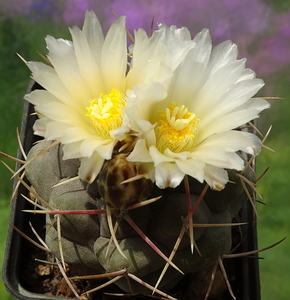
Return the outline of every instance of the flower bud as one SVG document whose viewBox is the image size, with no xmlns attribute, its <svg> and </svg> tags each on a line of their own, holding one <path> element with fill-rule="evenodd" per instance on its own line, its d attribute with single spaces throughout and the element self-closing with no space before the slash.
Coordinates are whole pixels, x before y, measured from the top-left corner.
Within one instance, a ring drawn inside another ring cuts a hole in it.
<svg viewBox="0 0 290 300">
<path fill-rule="evenodd" d="M 142 175 L 140 171 L 140 165 L 126 160 L 127 154 L 120 153 L 113 158 L 105 162 L 99 175 L 97 183 L 98 190 L 104 202 L 110 207 L 125 210 L 132 205 L 145 200 L 148 198 L 153 187 L 153 184 L 151 180 L 144 177 L 131 181 L 123 183 L 121 183 L 137 176 Z"/>
</svg>

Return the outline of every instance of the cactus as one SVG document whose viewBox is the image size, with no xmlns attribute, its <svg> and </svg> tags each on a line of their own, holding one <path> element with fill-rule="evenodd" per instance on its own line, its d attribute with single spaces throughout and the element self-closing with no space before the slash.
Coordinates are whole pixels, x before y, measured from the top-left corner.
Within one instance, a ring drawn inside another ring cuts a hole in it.
<svg viewBox="0 0 290 300">
<path fill-rule="evenodd" d="M 166 292 L 187 274 L 193 275 L 211 269 L 224 254 L 230 253 L 232 246 L 232 236 L 231 229 L 232 221 L 248 199 L 237 171 L 229 170 L 231 184 L 221 191 L 207 190 L 200 202 L 200 196 L 206 186 L 191 178 L 189 180 L 191 208 L 197 206 L 191 214 L 194 237 L 194 250 L 189 235 L 189 215 L 186 191 L 183 183 L 176 188 L 160 189 L 148 179 L 143 178 L 122 184 L 123 181 L 133 178 L 139 173 L 136 164 L 126 161 L 127 154 L 118 154 L 110 160 L 106 161 L 99 175 L 93 183 L 89 184 L 79 179 L 67 180 L 78 175 L 79 159 L 63 160 L 62 146 L 58 144 L 39 156 L 37 155 L 51 146 L 51 142 L 43 141 L 32 147 L 28 155 L 25 173 L 38 195 L 47 201 L 49 206 L 46 218 L 46 243 L 52 253 L 71 267 L 78 276 L 117 272 L 124 269 L 154 287 L 167 261 L 157 253 L 156 247 L 168 258 L 178 239 L 180 239 L 177 249 L 173 256 L 174 266 L 167 269 L 157 288 Z M 130 286 L 125 277 L 115 282 L 126 293 L 149 293 L 149 289 L 131 279 Z M 249 166 L 242 175 L 254 183 L 254 172 Z M 154 245 L 148 245 L 135 229 L 138 228 Z M 137 206 L 148 198 L 159 199 L 144 206 Z M 117 231 L 112 233 L 109 227 L 110 222 L 118 225 Z M 61 244 L 56 219 L 56 214 L 60 218 Z M 120 251 L 110 240 L 112 235 L 115 235 Z M 108 209 L 111 211 L 109 223 Z M 72 211 L 81 213 L 73 215 Z M 92 214 L 93 210 L 99 214 Z"/>
</svg>

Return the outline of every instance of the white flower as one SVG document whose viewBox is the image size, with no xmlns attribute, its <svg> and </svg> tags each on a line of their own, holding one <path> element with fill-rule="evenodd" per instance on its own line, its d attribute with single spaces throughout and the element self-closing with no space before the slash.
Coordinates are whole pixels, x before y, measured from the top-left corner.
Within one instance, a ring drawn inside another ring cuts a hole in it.
<svg viewBox="0 0 290 300">
<path fill-rule="evenodd" d="M 64 146 L 64 159 L 80 158 L 81 164 L 79 171 L 80 178 L 91 183 L 96 178 L 105 160 L 110 159 L 114 148 L 120 136 L 124 136 L 123 115 L 124 108 L 127 104 L 127 94 L 133 95 L 133 86 L 148 86 L 155 84 L 166 87 L 172 76 L 172 72 L 194 46 L 187 29 L 183 28 L 179 29 L 162 25 L 149 38 L 142 28 L 135 32 L 135 45 L 130 48 L 132 59 L 128 59 L 125 17 L 117 18 L 104 38 L 101 26 L 94 12 L 87 12 L 82 30 L 76 27 L 71 28 L 72 41 L 61 39 L 56 39 L 50 36 L 46 37 L 49 60 L 52 66 L 37 62 L 27 62 L 28 67 L 32 70 L 32 78 L 46 90 L 36 90 L 24 98 L 35 105 L 35 109 L 40 117 L 36 122 L 34 127 L 35 133 L 49 140 L 59 140 Z M 164 90 L 160 95 L 164 97 Z"/>
<path fill-rule="evenodd" d="M 206 181 L 213 189 L 222 190 L 229 179 L 225 168 L 240 170 L 244 167 L 244 162 L 236 152 L 240 150 L 257 156 L 261 148 L 261 142 L 255 135 L 239 131 L 234 129 L 257 117 L 261 111 L 269 107 L 268 102 L 260 98 L 252 98 L 263 85 L 263 81 L 255 78 L 255 73 L 251 70 L 245 68 L 245 59 L 237 60 L 237 46 L 228 40 L 213 49 L 208 30 L 203 30 L 192 40 L 197 44 L 185 57 L 175 70 L 174 75 L 167 88 L 157 83 L 150 86 L 135 86 L 125 111 L 132 129 L 140 133 L 134 149 L 128 157 L 128 161 L 149 163 L 154 164 L 154 172 L 153 179 L 159 188 L 175 187 L 181 182 L 186 174 L 195 178 L 201 182 Z M 162 89 L 166 95 L 162 98 Z"/>
</svg>

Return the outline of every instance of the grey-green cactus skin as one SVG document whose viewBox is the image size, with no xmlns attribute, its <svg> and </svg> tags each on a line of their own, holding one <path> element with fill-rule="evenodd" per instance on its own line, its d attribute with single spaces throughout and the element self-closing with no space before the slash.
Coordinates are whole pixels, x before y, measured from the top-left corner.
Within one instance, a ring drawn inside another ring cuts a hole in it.
<svg viewBox="0 0 290 300">
<path fill-rule="evenodd" d="M 125 220 L 121 220 L 116 236 L 120 246 L 127 259 L 123 257 L 112 243 L 106 256 L 110 235 L 106 214 L 97 215 L 83 214 L 81 215 L 60 215 L 62 246 L 65 262 L 69 264 L 78 275 L 97 274 L 118 271 L 125 268 L 130 272 L 154 286 L 166 262 L 151 248 L 147 244 Z M 99 188 L 106 184 L 106 175 L 90 185 L 78 179 L 53 187 L 58 183 L 77 176 L 79 164 L 78 160 L 62 160 L 62 151 L 59 144 L 43 154 L 26 166 L 26 176 L 38 194 L 50 204 L 54 209 L 65 210 L 82 210 L 105 209 L 105 204 L 99 193 L 106 195 L 105 191 Z M 138 226 L 166 256 L 169 256 L 183 226 L 183 220 L 187 215 L 187 206 L 183 184 L 174 189 L 167 189 L 161 190 L 156 187 L 152 187 L 144 180 L 145 191 L 137 189 L 137 195 L 140 191 L 142 200 L 162 195 L 161 199 L 146 206 L 126 211 Z M 200 227 L 194 228 L 194 239 L 199 250 L 191 253 L 189 236 L 185 234 L 175 255 L 173 261 L 185 274 L 200 272 L 214 264 L 220 256 L 229 252 L 232 245 L 230 226 L 221 227 Z M 221 191 L 208 190 L 193 216 L 193 223 L 200 224 L 230 224 L 247 199 L 239 179 L 235 171 L 229 171 L 230 180 L 235 183 L 228 183 L 225 189 Z M 47 214 L 46 221 L 47 229 L 46 242 L 51 251 L 60 259 L 60 254 L 56 223 L 52 226 L 55 216 Z M 162 291 L 171 287 L 182 278 L 181 274 L 170 266 L 159 286 Z M 192 206 L 196 202 L 204 186 L 193 179 L 189 178 Z M 27 160 L 32 158 L 52 143 L 44 140 L 34 146 L 29 152 Z M 124 291 L 129 292 L 126 280 L 121 279 L 115 283 Z M 137 283 L 132 282 L 134 292 L 144 292 L 145 288 Z M 248 171 L 243 175 L 252 180 L 254 175 Z M 113 222 L 121 215 L 113 215 Z M 110 201 L 109 206 L 115 206 Z"/>
</svg>

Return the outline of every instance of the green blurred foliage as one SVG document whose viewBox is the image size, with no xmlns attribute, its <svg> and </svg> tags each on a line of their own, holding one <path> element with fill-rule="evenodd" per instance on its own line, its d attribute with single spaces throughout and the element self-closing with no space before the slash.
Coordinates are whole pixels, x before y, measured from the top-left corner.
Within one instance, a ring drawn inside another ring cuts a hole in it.
<svg viewBox="0 0 290 300">
<path fill-rule="evenodd" d="M 24 19 L 19 18 L 13 20 L 9 19 L 5 19 L 0 22 L 0 56 L 1 58 L 0 71 L 3 75 L 0 82 L 1 97 L 0 102 L 0 109 L 1 113 L 0 124 L 0 139 L 1 151 L 15 156 L 17 149 L 16 127 L 20 128 L 23 103 L 23 95 L 25 94 L 26 88 L 30 80 L 30 72 L 25 65 L 17 55 L 18 52 L 25 60 L 41 60 L 36 51 L 46 54 L 44 37 L 48 34 L 58 37 L 69 38 L 69 36 L 67 28 L 60 28 L 47 22 L 39 24 L 35 24 L 28 22 Z M 0 197 L 7 197 L 11 191 L 11 184 L 9 181 L 9 173 L 1 163 L 0 170 L 0 179 L 2 183 L 0 191 Z M 11 167 L 15 165 L 5 159 Z"/>
<path fill-rule="evenodd" d="M 270 300 L 274 299 L 285 300 L 289 298 L 290 290 L 288 283 L 290 279 L 290 263 L 289 254 L 290 242 L 289 238 L 290 227 L 289 214 L 290 216 L 289 195 L 290 145 L 289 134 L 290 122 L 289 115 L 290 111 L 289 102 L 290 88 L 289 84 L 290 80 L 290 73 L 288 67 L 274 76 L 265 79 L 266 85 L 270 87 L 270 93 L 264 96 L 273 96 L 285 98 L 281 100 L 272 101 L 272 108 L 264 112 L 260 124 L 265 134 L 268 126 L 273 125 L 271 132 L 265 144 L 276 152 L 274 153 L 264 149 L 257 159 L 257 175 L 261 174 L 266 168 L 270 166 L 268 173 L 258 182 L 259 190 L 263 197 L 264 205 L 258 204 L 258 210 L 259 214 L 258 221 L 258 226 L 259 248 L 264 248 L 288 236 L 288 238 L 274 248 L 260 254 L 264 259 L 260 261 L 260 269 L 262 300 Z"/>
<path fill-rule="evenodd" d="M 21 124 L 23 101 L 23 97 L 30 79 L 30 71 L 16 54 L 18 53 L 27 60 L 41 60 L 36 51 L 46 54 L 44 37 L 48 34 L 58 37 L 69 38 L 67 27 L 59 27 L 48 22 L 39 24 L 35 24 L 28 22 L 24 18 L 12 19 L 14 20 L 2 18 L 0 22 L 0 72 L 1 76 L 0 85 L 0 110 L 1 114 L 0 121 L 0 151 L 7 153 L 12 156 L 16 156 L 18 147 L 16 132 L 16 128 L 20 128 Z M 1 212 L 0 233 L 0 258 L 1 266 L 3 260 L 9 216 L 10 212 L 9 201 L 12 190 L 12 181 L 10 180 L 11 174 L 1 162 L 0 165 L 0 208 Z M 1 280 L 0 281 L 0 300 L 10 300 L 15 298 L 8 295 Z M 8 164 L 14 170 L 15 162 L 1 156 L 1 160 Z"/>
<path fill-rule="evenodd" d="M 270 5 L 278 12 L 282 12 L 282 14 L 286 10 L 290 8 L 290 0 L 264 0 L 264 2 Z"/>
</svg>

